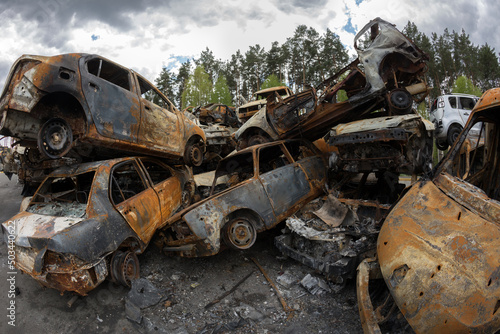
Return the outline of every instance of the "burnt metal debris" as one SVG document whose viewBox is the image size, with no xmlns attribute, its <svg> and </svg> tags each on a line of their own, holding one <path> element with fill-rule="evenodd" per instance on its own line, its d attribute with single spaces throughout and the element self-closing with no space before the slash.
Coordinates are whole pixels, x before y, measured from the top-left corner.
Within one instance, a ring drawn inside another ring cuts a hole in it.
<svg viewBox="0 0 500 334">
<path fill-rule="evenodd" d="M 309 289 L 339 291 L 348 279 L 356 278 L 360 317 L 365 333 L 381 333 L 401 313 L 416 333 L 449 332 L 493 332 L 500 327 L 500 268 L 498 264 L 500 203 L 500 130 L 500 88 L 486 92 L 474 109 L 462 134 L 442 161 L 432 169 L 433 125 L 412 108 L 429 93 L 424 78 L 428 56 L 391 24 L 377 17 L 368 23 L 353 39 L 358 58 L 316 87 L 294 94 L 285 85 L 255 92 L 254 100 L 236 109 L 220 103 L 188 108 L 180 112 L 161 92 L 135 72 L 96 55 L 70 54 L 51 57 L 23 56 L 13 65 L 0 100 L 0 134 L 16 138 L 15 148 L 2 150 L 0 162 L 5 173 L 16 173 L 25 185 L 41 185 L 31 199 L 23 200 L 22 211 L 10 220 L 19 228 L 16 238 L 16 266 L 45 286 L 84 295 L 108 278 L 129 287 L 139 276 L 138 255 L 152 242 L 166 254 L 190 257 L 215 255 L 226 247 L 244 251 L 253 245 L 259 233 L 286 221 L 282 235 L 275 238 L 275 246 L 285 254 L 321 272 L 330 283 L 309 275 L 301 283 Z M 141 322 L 140 307 L 129 302 L 128 317 Z M 340 91 L 348 98 L 339 102 Z"/>
<path fill-rule="evenodd" d="M 496 332 L 500 326 L 500 287 L 498 258 L 500 230 L 498 223 L 500 219 L 500 103 L 500 89 L 496 88 L 486 92 L 474 108 L 463 131 L 446 156 L 427 177 L 414 184 L 389 213 L 380 231 L 377 246 L 379 270 L 373 260 L 360 266 L 358 274 L 358 302 L 365 332 L 377 332 L 387 315 L 378 315 L 369 296 L 370 278 L 382 277 L 395 303 L 414 330 L 418 333 Z M 471 128 L 479 123 L 481 129 L 478 133 Z"/>
<path fill-rule="evenodd" d="M 358 58 L 315 88 L 298 93 L 285 98 L 275 94 L 268 97 L 266 108 L 262 108 L 234 134 L 241 148 L 268 141 L 301 137 L 313 141 L 322 137 L 329 129 L 337 124 L 373 117 L 391 115 L 411 114 L 413 101 L 420 102 L 428 93 L 423 74 L 426 70 L 427 55 L 395 28 L 392 24 L 378 18 L 365 26 L 356 36 L 354 42 Z M 337 94 L 340 90 L 345 92 L 349 100 L 341 102 L 337 101 Z M 376 115 L 371 113 L 380 110 Z M 366 35 L 369 29 L 371 34 Z"/>
</svg>

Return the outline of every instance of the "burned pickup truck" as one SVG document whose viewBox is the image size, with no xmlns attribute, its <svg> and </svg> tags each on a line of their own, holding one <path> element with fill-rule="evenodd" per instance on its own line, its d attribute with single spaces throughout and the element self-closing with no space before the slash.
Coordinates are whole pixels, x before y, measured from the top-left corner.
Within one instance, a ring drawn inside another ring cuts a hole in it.
<svg viewBox="0 0 500 334">
<path fill-rule="evenodd" d="M 416 333 L 496 333 L 500 327 L 500 225 L 500 87 L 486 92 L 475 106 L 464 129 L 445 157 L 427 176 L 413 185 L 395 205 L 384 221 L 378 237 L 376 258 L 362 262 L 358 269 L 357 285 L 358 301 L 361 319 L 365 333 L 379 333 L 397 306 Z M 390 292 L 386 301 L 370 298 L 383 295 L 381 291 L 384 287 Z M 475 125 L 480 127 L 479 133 L 475 132 Z M 380 278 L 384 278 L 385 284 L 380 285 Z"/>
<path fill-rule="evenodd" d="M 392 24 L 378 18 L 369 22 L 355 37 L 354 45 L 358 53 L 357 59 L 315 88 L 298 93 L 286 98 L 276 95 L 268 97 L 267 106 L 259 111 L 240 128 L 234 135 L 240 149 L 256 144 L 274 140 L 300 137 L 313 141 L 325 135 L 328 130 L 337 124 L 373 117 L 397 115 L 412 113 L 412 103 L 422 101 L 428 91 L 423 75 L 426 70 L 427 55 L 395 28 Z M 345 91 L 348 101 L 337 102 L 338 91 Z M 380 111 L 375 115 L 370 115 L 375 111 Z"/>
<path fill-rule="evenodd" d="M 187 168 L 174 169 L 153 158 L 120 158 L 111 160 L 61 167 L 47 177 L 32 198 L 26 209 L 2 224 L 5 238 L 9 235 L 15 236 L 15 264 L 17 268 L 31 276 L 43 285 L 62 291 L 73 291 L 81 295 L 85 295 L 109 277 L 115 282 L 130 286 L 131 280 L 139 277 L 139 264 L 137 255 L 145 250 L 157 229 L 177 210 L 189 205 L 195 189 L 191 173 Z"/>
<path fill-rule="evenodd" d="M 97 55 L 81 54 L 66 54 L 50 57 L 24 55 L 15 62 L 8 76 L 0 101 L 0 134 L 16 138 L 17 144 L 27 148 L 24 159 L 24 178 L 29 179 L 31 174 L 41 170 L 80 162 L 134 154 L 149 155 L 178 161 L 184 159 L 185 163 L 197 166 L 201 164 L 205 147 L 205 137 L 202 130 L 187 119 L 158 89 L 137 73 Z"/>
<path fill-rule="evenodd" d="M 313 199 L 322 194 L 326 180 L 326 161 L 311 143 L 300 140 L 290 140 L 264 144 L 245 149 L 230 155 L 221 161 L 216 170 L 209 196 L 187 208 L 170 218 L 159 234 L 158 244 L 166 252 L 170 252 L 189 257 L 214 255 L 221 250 L 221 238 L 226 246 L 236 249 L 247 249 L 254 244 L 258 232 L 272 228 Z"/>
</svg>

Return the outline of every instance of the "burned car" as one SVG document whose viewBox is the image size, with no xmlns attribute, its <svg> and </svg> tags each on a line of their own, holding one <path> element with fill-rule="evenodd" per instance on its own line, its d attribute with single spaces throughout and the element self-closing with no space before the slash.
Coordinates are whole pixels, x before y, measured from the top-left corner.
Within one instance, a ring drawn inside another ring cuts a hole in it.
<svg viewBox="0 0 500 334">
<path fill-rule="evenodd" d="M 500 327 L 500 272 L 499 259 L 500 241 L 500 88 L 495 88 L 484 93 L 474 108 L 462 132 L 445 157 L 428 175 L 412 185 L 392 209 L 383 223 L 378 239 L 377 248 L 378 259 L 367 260 L 358 267 L 358 301 L 362 323 L 366 333 L 380 332 L 380 324 L 385 322 L 389 315 L 381 311 L 383 307 L 369 297 L 377 294 L 371 289 L 378 284 L 374 278 L 383 277 L 385 285 L 397 306 L 416 333 L 496 333 Z M 384 310 L 395 309 L 386 301 Z M 475 133 L 474 127 L 481 123 L 479 133 Z"/>
<path fill-rule="evenodd" d="M 337 125 L 324 137 L 327 143 L 336 150 L 330 153 L 329 164 L 331 171 L 329 179 L 330 194 L 326 197 L 314 200 L 286 221 L 287 227 L 282 235 L 275 238 L 275 244 L 282 253 L 325 274 L 329 280 L 338 284 L 345 284 L 346 280 L 355 277 L 358 264 L 365 258 L 376 255 L 376 244 L 381 221 L 387 214 L 392 204 L 397 200 L 404 188 L 399 177 L 402 172 L 417 176 L 430 170 L 432 155 L 432 138 L 433 124 L 417 115 L 403 115 L 373 118 Z"/>
<path fill-rule="evenodd" d="M 35 168 L 48 159 L 59 159 L 60 165 L 72 163 L 63 161 L 65 157 L 82 161 L 87 161 L 134 154 L 148 155 L 177 160 L 182 159 L 188 164 L 197 166 L 201 164 L 205 147 L 205 138 L 202 130 L 184 117 L 182 113 L 156 88 L 139 74 L 97 55 L 83 54 L 65 54 L 51 57 L 24 55 L 15 62 L 10 71 L 0 101 L 1 120 L 0 127 L 0 134 L 15 138 L 20 145 L 30 149 L 26 154 L 26 158 Z"/>
<path fill-rule="evenodd" d="M 109 277 L 115 282 L 127 285 L 140 274 L 137 255 L 145 250 L 156 230 L 178 209 L 189 204 L 194 192 L 194 184 L 191 172 L 186 168 L 176 170 L 153 158 L 120 158 L 111 160 L 61 167 L 49 175 L 35 193 L 26 209 L 2 224 L 5 236 L 15 235 L 15 264 L 17 268 L 31 276 L 43 285 L 62 291 L 73 291 L 81 295 L 85 295 Z"/>
<path fill-rule="evenodd" d="M 262 108 L 237 131 L 234 135 L 240 149 L 253 145 L 278 139 L 286 139 L 299 137 L 314 141 L 322 137 L 334 125 L 372 117 L 400 115 L 412 113 L 413 102 L 421 102 L 427 93 L 424 75 L 428 56 L 391 24 L 378 18 L 368 23 L 355 37 L 354 44 L 358 54 L 358 58 L 316 87 L 285 98 L 276 95 L 268 97 L 266 108 Z M 337 102 L 337 94 L 344 90 L 348 98 L 347 101 Z M 375 115 L 371 114 L 376 111 L 380 111 Z"/>
<path fill-rule="evenodd" d="M 243 124 L 249 119 L 256 113 L 261 109 L 266 106 L 268 96 L 274 97 L 276 95 L 285 98 L 291 96 L 292 94 L 291 90 L 285 86 L 279 86 L 277 87 L 272 87 L 260 90 L 254 93 L 250 102 L 245 102 L 244 104 L 237 108 L 237 113 L 238 117 Z"/>
<path fill-rule="evenodd" d="M 194 108 L 193 112 L 198 118 L 201 123 L 209 125 L 214 123 L 221 124 L 226 126 L 238 128 L 241 124 L 236 114 L 236 109 L 233 107 L 218 103 L 212 103 L 202 107 Z"/>
<path fill-rule="evenodd" d="M 272 228 L 313 199 L 321 195 L 326 179 L 326 162 L 311 143 L 300 140 L 282 141 L 255 146 L 230 155 L 221 161 L 216 170 L 209 196 L 173 216 L 162 230 L 159 241 L 165 252 L 173 252 L 186 257 L 214 255 L 221 250 L 221 238 L 226 246 L 236 249 L 247 249 L 254 244 L 258 232 Z"/>
</svg>

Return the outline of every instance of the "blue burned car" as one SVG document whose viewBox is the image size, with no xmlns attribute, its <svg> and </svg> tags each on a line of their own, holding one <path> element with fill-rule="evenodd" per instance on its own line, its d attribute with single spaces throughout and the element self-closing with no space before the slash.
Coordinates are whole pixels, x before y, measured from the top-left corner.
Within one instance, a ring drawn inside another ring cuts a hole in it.
<svg viewBox="0 0 500 334">
<path fill-rule="evenodd" d="M 313 199 L 322 194 L 327 176 L 326 160 L 311 143 L 301 140 L 289 140 L 257 145 L 237 152 L 219 162 L 208 197 L 183 210 L 171 217 L 160 233 L 159 243 L 165 252 L 173 252 L 185 257 L 206 256 L 213 255 L 221 251 L 221 242 L 232 249 L 248 249 L 254 244 L 258 232 L 272 228 Z"/>
</svg>

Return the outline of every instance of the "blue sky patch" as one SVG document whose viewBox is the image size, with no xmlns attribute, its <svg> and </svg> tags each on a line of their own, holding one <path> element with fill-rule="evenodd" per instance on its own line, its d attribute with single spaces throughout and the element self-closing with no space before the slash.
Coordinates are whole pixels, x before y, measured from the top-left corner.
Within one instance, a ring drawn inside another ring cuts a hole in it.
<svg viewBox="0 0 500 334">
<path fill-rule="evenodd" d="M 351 19 L 352 18 L 349 18 L 346 25 L 342 28 L 346 31 L 352 34 L 356 34 L 356 31 L 352 24 Z"/>
<path fill-rule="evenodd" d="M 100 37 L 99 35 L 92 34 L 91 37 L 92 41 L 95 41 L 101 38 Z"/>
</svg>

